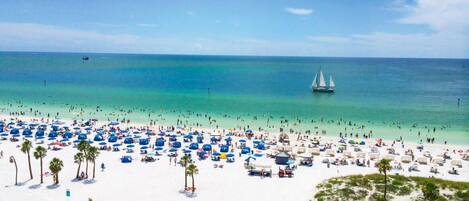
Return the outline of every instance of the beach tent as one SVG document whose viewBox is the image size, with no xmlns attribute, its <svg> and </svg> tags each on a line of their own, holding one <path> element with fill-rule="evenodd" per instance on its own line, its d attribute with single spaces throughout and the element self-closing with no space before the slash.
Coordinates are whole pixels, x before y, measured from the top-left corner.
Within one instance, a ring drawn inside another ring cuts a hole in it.
<svg viewBox="0 0 469 201">
<path fill-rule="evenodd" d="M 266 144 L 262 142 L 258 144 L 257 144 L 256 148 L 261 150 L 265 150 L 266 149 L 265 145 Z"/>
<path fill-rule="evenodd" d="M 50 131 L 48 135 L 49 138 L 53 137 L 57 137 L 57 132 L 55 131 Z"/>
<path fill-rule="evenodd" d="M 96 134 L 98 135 L 95 135 L 93 140 L 96 141 L 103 141 L 104 139 L 102 135 L 100 134 Z"/>
<path fill-rule="evenodd" d="M 206 151 L 211 151 L 212 150 L 212 146 L 209 144 L 204 144 L 202 147 L 203 150 Z"/>
<path fill-rule="evenodd" d="M 38 129 L 35 134 L 36 137 L 44 137 L 45 133 L 44 135 L 44 130 L 40 129 Z"/>
<path fill-rule="evenodd" d="M 244 154 L 249 154 L 251 151 L 250 147 L 244 147 L 241 149 L 241 153 Z"/>
<path fill-rule="evenodd" d="M 19 134 L 19 129 L 17 128 L 13 128 L 10 132 L 10 134 L 15 135 Z"/>
<path fill-rule="evenodd" d="M 335 155 L 335 152 L 331 149 L 327 149 L 326 151 L 326 155 L 332 157 L 336 156 Z"/>
<path fill-rule="evenodd" d="M 133 139 L 128 137 L 124 139 L 124 144 L 132 144 L 133 143 Z"/>
<path fill-rule="evenodd" d="M 82 133 L 78 135 L 78 140 L 86 140 L 87 139 L 87 135 L 83 133 Z"/>
<path fill-rule="evenodd" d="M 73 136 L 74 135 L 70 132 L 66 132 L 62 135 L 64 139 L 65 138 L 72 138 Z"/>
<path fill-rule="evenodd" d="M 221 145 L 220 149 L 220 153 L 221 152 L 225 153 L 229 151 L 229 146 L 227 145 Z"/>
<path fill-rule="evenodd" d="M 275 163 L 281 165 L 287 165 L 289 160 L 290 160 L 290 155 L 285 152 L 280 152 L 280 153 L 276 155 L 275 159 Z"/>
<path fill-rule="evenodd" d="M 199 148 L 198 143 L 192 143 L 189 145 L 189 149 L 194 150 L 195 150 Z"/>
<path fill-rule="evenodd" d="M 124 163 L 131 163 L 132 161 L 132 157 L 130 156 L 124 156 L 121 158 L 121 162 Z"/>
<path fill-rule="evenodd" d="M 181 148 L 182 144 L 180 143 L 182 142 L 176 141 L 172 143 L 172 147 L 175 148 Z"/>
<path fill-rule="evenodd" d="M 199 154 L 198 155 L 200 159 L 205 159 L 205 157 L 207 154 L 207 152 L 205 151 L 201 151 L 197 153 Z"/>
<path fill-rule="evenodd" d="M 220 159 L 221 154 L 218 152 L 214 152 L 212 155 L 212 160 L 215 161 L 219 161 Z"/>
<path fill-rule="evenodd" d="M 110 135 L 108 139 L 108 142 L 111 143 L 117 142 L 118 139 L 116 135 Z"/>
<path fill-rule="evenodd" d="M 401 156 L 401 162 L 404 163 L 410 163 L 412 161 L 412 157 L 408 155 L 405 155 Z"/>
<path fill-rule="evenodd" d="M 462 161 L 460 160 L 454 159 L 456 160 L 452 160 L 450 164 L 453 166 L 455 166 L 461 168 L 462 168 Z"/>
<path fill-rule="evenodd" d="M 161 139 L 157 139 L 155 143 L 155 146 L 159 146 L 160 147 L 164 146 L 165 143 L 164 139 L 160 138 Z"/>
<path fill-rule="evenodd" d="M 147 138 L 141 138 L 143 139 L 139 139 L 139 145 L 148 145 L 149 143 L 149 139 Z"/>
<path fill-rule="evenodd" d="M 444 164 L 444 158 L 442 157 L 434 157 L 431 162 L 434 164 L 437 164 L 441 166 Z"/>
<path fill-rule="evenodd" d="M 429 158 L 422 156 L 417 158 L 417 162 L 420 164 L 427 164 L 428 163 L 428 159 Z"/>
</svg>

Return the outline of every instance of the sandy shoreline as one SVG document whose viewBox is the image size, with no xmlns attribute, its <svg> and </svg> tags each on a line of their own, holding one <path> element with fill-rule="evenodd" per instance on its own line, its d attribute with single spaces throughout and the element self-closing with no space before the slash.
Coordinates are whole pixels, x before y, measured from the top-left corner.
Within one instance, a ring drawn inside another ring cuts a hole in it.
<svg viewBox="0 0 469 201">
<path fill-rule="evenodd" d="M 247 171 L 243 166 L 245 156 L 238 157 L 239 149 L 235 149 L 236 160 L 233 164 L 222 160 L 216 163 L 208 159 L 200 161 L 196 159 L 195 163 L 199 168 L 199 174 L 195 176 L 197 189 L 197 197 L 189 198 L 179 192 L 184 186 L 184 175 L 182 167 L 169 164 L 169 159 L 165 154 L 153 163 L 144 163 L 140 162 L 142 155 L 137 151 L 131 154 L 134 160 L 131 164 L 122 164 L 119 159 L 122 155 L 130 155 L 123 152 L 115 152 L 101 151 L 96 164 L 106 163 L 106 168 L 103 172 L 97 167 L 97 180 L 73 182 L 77 165 L 73 163 L 73 156 L 77 150 L 69 146 L 59 151 L 48 151 L 48 155 L 44 160 L 46 165 L 52 157 L 60 157 L 64 162 L 64 168 L 60 174 L 61 182 L 59 186 L 52 186 L 52 177 L 45 177 L 45 184 L 39 185 L 39 162 L 32 158 L 32 166 L 35 177 L 32 181 L 28 181 L 26 156 L 17 148 L 18 142 L 0 141 L 0 148 L 4 153 L 4 157 L 0 161 L 0 193 L 4 197 L 22 201 L 31 200 L 49 201 L 56 200 L 66 200 L 65 191 L 69 188 L 72 195 L 70 200 L 85 200 L 90 197 L 94 200 L 212 200 L 263 200 L 267 201 L 286 200 L 311 200 L 315 192 L 314 187 L 322 181 L 332 177 L 359 174 L 378 173 L 377 169 L 373 167 L 373 160 L 370 167 L 359 167 L 355 165 L 336 166 L 332 165 L 328 169 L 327 164 L 320 162 L 327 157 L 322 151 L 320 156 L 315 156 L 313 167 L 299 166 L 293 178 L 279 178 L 276 174 L 271 178 L 264 178 L 248 176 Z M 393 170 L 392 174 L 399 174 L 428 177 L 433 176 L 440 178 L 459 181 L 469 181 L 469 161 L 462 161 L 462 168 L 458 169 L 460 175 L 453 175 L 446 173 L 451 167 L 448 161 L 440 168 L 440 174 L 433 175 L 429 171 L 430 165 L 419 165 L 421 172 L 408 172 L 407 168 L 412 164 L 402 164 L 403 170 Z M 428 144 L 424 143 L 424 151 L 428 151 L 435 156 L 448 149 L 450 154 L 454 159 L 460 157 L 457 150 L 469 150 L 469 145 L 458 145 Z M 399 142 L 393 147 L 400 156 L 396 156 L 397 162 L 407 149 L 414 149 L 417 158 L 424 153 L 416 151 L 417 143 L 405 142 L 404 149 Z M 14 186 L 14 168 L 7 158 L 11 155 L 16 156 L 19 168 L 19 180 L 23 185 Z M 337 151 L 338 137 L 321 136 L 321 144 L 333 143 L 332 149 Z M 271 165 L 275 174 L 280 166 L 276 166 L 273 159 L 262 157 L 255 162 Z M 222 133 L 222 129 L 193 128 L 193 130 L 204 131 L 205 133 Z M 367 145 L 362 146 L 363 151 L 367 153 L 376 139 L 365 139 Z M 292 147 L 296 149 L 299 144 L 304 141 L 296 141 L 297 135 L 290 135 Z M 385 155 L 387 147 L 383 146 L 379 150 L 381 157 Z M 133 124 L 119 126 L 126 126 L 141 127 L 146 125 Z M 214 164 L 223 164 L 224 168 L 214 168 Z M 271 137 L 276 138 L 280 133 L 269 133 Z M 151 137 L 150 144 L 154 144 L 155 137 Z M 98 122 L 97 127 L 108 122 Z M 385 140 L 386 144 L 390 145 L 393 141 Z M 233 138 L 235 143 L 239 140 L 238 136 Z M 4 114 L 0 119 L 9 119 Z M 209 143 L 207 134 L 204 143 Z M 22 120 L 30 120 L 25 116 Z M 252 141 L 248 141 L 248 145 L 252 145 Z M 452 150 L 456 150 L 456 154 L 452 154 Z M 276 146 L 271 146 L 272 151 Z M 91 134 L 89 139 L 95 136 Z M 151 128 L 156 130 L 157 126 Z M 265 133 L 254 133 L 258 135 Z"/>
</svg>

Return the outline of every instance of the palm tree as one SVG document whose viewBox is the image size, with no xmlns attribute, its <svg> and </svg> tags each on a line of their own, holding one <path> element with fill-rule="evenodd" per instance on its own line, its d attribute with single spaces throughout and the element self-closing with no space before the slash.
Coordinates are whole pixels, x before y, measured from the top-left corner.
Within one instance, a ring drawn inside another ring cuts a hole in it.
<svg viewBox="0 0 469 201">
<path fill-rule="evenodd" d="M 38 146 L 37 148 L 36 146 L 35 152 L 33 154 L 36 159 L 40 159 L 40 171 L 41 185 L 43 182 L 43 158 L 47 155 L 47 151 L 44 147 L 40 146 Z"/>
<path fill-rule="evenodd" d="M 190 161 L 190 157 L 188 155 L 184 155 L 181 159 L 182 163 L 183 161 L 184 169 L 185 181 L 185 185 L 184 189 L 187 189 L 187 176 L 188 176 L 187 172 L 187 168 L 188 164 Z"/>
<path fill-rule="evenodd" d="M 387 188 L 387 172 L 391 170 L 392 167 L 391 167 L 390 163 L 391 161 L 387 159 L 381 159 L 378 163 L 377 168 L 378 166 L 379 172 L 384 174 L 384 200 L 386 200 Z"/>
<path fill-rule="evenodd" d="M 78 152 L 78 153 L 74 155 L 74 159 L 75 163 L 79 164 L 78 165 L 77 174 L 76 173 L 76 178 L 79 178 L 79 174 L 82 162 L 83 162 L 84 158 L 84 154 L 82 152 Z"/>
<path fill-rule="evenodd" d="M 78 150 L 83 153 L 83 154 L 86 159 L 88 148 L 89 150 L 90 145 L 87 141 L 83 140 L 84 141 L 80 141 L 77 147 Z M 86 177 L 88 177 L 88 160 L 85 160 L 86 166 L 86 171 L 85 169 Z"/>
<path fill-rule="evenodd" d="M 26 154 L 27 154 L 29 167 L 30 178 L 32 181 L 33 177 L 31 165 L 30 156 L 30 149 L 32 148 L 32 144 L 31 141 L 30 141 L 26 139 L 22 144 L 21 147 L 21 151 Z"/>
<path fill-rule="evenodd" d="M 192 181 L 192 192 L 193 194 L 195 190 L 194 175 L 199 173 L 197 172 L 199 171 L 196 165 L 194 164 L 190 164 L 187 168 L 187 174 L 190 175 L 191 175 Z"/>
<path fill-rule="evenodd" d="M 62 169 L 63 165 L 63 161 L 58 158 L 54 157 L 50 162 L 49 167 L 50 171 L 53 173 L 54 183 L 54 184 L 58 184 L 59 182 L 59 173 Z"/>
<path fill-rule="evenodd" d="M 438 187 L 434 184 L 430 182 L 427 182 L 422 190 L 425 200 L 432 201 L 433 201 L 437 200 L 439 196 L 439 192 Z"/>
<path fill-rule="evenodd" d="M 18 185 L 17 181 L 18 175 L 18 169 L 16 161 L 14 157 L 15 156 L 10 156 L 9 161 L 9 162 L 14 164 L 15 166 L 15 171 L 16 169 L 15 174 L 15 185 Z"/>
<path fill-rule="evenodd" d="M 87 161 L 89 161 L 93 163 L 93 180 L 95 177 L 95 161 L 99 154 L 99 152 L 97 148 L 93 146 L 89 146 L 87 152 L 87 154 L 85 156 Z"/>
</svg>

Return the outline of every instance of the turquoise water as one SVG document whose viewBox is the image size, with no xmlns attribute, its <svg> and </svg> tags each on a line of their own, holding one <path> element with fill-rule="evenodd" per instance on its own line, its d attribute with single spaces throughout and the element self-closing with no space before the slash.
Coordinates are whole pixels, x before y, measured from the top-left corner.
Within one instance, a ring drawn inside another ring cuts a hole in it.
<svg viewBox="0 0 469 201">
<path fill-rule="evenodd" d="M 364 132 L 368 129 L 383 133 L 383 137 L 392 138 L 401 135 L 410 140 L 418 140 L 416 132 L 421 131 L 422 135 L 436 137 L 439 142 L 446 140 L 452 143 L 469 143 L 469 59 L 421 59 L 278 57 L 207 56 L 106 54 L 42 53 L 20 53 L 2 52 L 0 56 L 0 111 L 5 114 L 15 110 L 29 112 L 29 108 L 43 112 L 37 116 L 58 112 L 60 118 L 82 118 L 93 117 L 114 119 L 125 118 L 146 124 L 151 120 L 166 124 L 176 124 L 178 119 L 183 120 L 183 124 L 191 125 L 197 123 L 212 127 L 261 127 L 276 130 L 280 127 L 291 128 L 297 131 L 313 130 L 317 127 L 332 128 L 334 135 L 344 128 L 344 122 L 352 121 L 351 127 L 366 126 L 364 130 L 355 129 L 354 133 Z M 312 94 L 309 87 L 320 65 L 326 75 L 332 74 L 337 86 L 335 94 Z M 81 56 L 89 56 L 91 60 L 83 61 Z M 286 119 L 290 120 L 288 124 L 280 122 Z M 458 97 L 462 102 L 458 108 Z M 343 120 L 341 126 L 336 122 Z"/>
</svg>

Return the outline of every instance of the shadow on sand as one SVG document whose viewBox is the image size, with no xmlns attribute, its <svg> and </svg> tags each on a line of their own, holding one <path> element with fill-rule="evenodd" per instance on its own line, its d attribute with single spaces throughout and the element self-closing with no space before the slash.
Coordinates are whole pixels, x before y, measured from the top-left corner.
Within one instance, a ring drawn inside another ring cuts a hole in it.
<svg viewBox="0 0 469 201">
<path fill-rule="evenodd" d="M 41 187 L 41 184 L 34 184 L 36 185 L 32 185 L 27 188 L 31 189 L 37 189 Z"/>
<path fill-rule="evenodd" d="M 56 189 L 61 186 L 58 184 L 51 184 L 53 185 L 48 185 L 47 188 L 50 189 Z"/>
<path fill-rule="evenodd" d="M 86 184 L 93 184 L 97 182 L 97 180 L 93 179 L 87 179 L 89 180 L 84 180 L 83 183 Z"/>
</svg>

